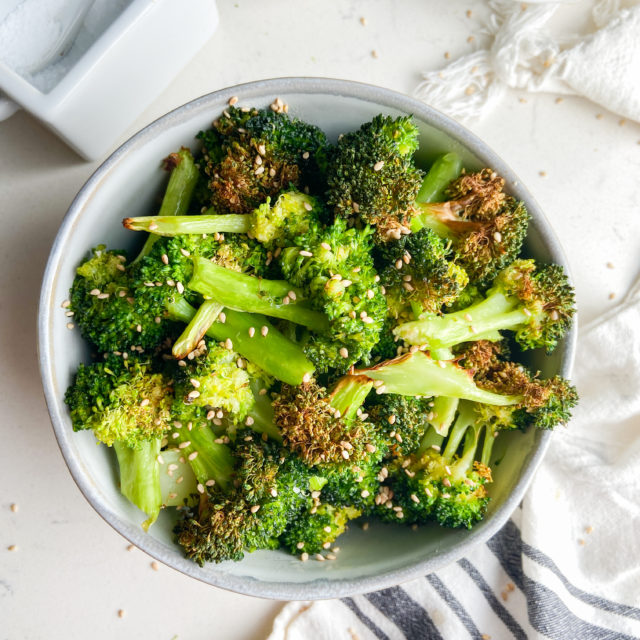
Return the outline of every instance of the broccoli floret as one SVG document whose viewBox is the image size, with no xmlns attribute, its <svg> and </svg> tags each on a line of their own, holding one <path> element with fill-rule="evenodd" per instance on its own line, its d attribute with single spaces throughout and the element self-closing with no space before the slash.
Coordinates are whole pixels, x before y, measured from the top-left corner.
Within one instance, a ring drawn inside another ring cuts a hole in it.
<svg viewBox="0 0 640 640">
<path fill-rule="evenodd" d="M 388 440 L 389 452 L 392 457 L 405 457 L 419 448 L 424 432 L 428 425 L 428 416 L 431 412 L 430 399 L 425 399 L 388 393 L 377 397 L 367 409 L 370 420 L 377 424 Z"/>
<path fill-rule="evenodd" d="M 411 224 L 413 232 L 425 226 L 433 230 L 444 239 L 451 240 L 458 260 L 473 282 L 490 281 L 507 265 L 513 261 L 519 253 L 528 228 L 529 216 L 523 203 L 517 201 L 503 192 L 504 180 L 489 168 L 476 173 L 465 174 L 453 181 L 446 191 L 447 201 L 440 203 L 417 203 L 415 216 Z"/>
<path fill-rule="evenodd" d="M 207 178 L 211 205 L 220 212 L 247 213 L 259 206 L 269 197 L 274 197 L 292 185 L 297 186 L 315 185 L 322 182 L 318 163 L 322 161 L 327 143 L 324 133 L 314 126 L 283 114 L 264 109 L 260 111 L 253 109 L 248 112 L 232 107 L 227 110 L 229 117 L 222 117 L 214 123 L 215 132 L 205 132 L 198 135 L 204 143 L 202 165 Z"/>
<path fill-rule="evenodd" d="M 74 431 L 91 429 L 98 440 L 110 446 L 117 440 L 134 448 L 140 441 L 154 439 L 162 436 L 169 426 L 172 391 L 171 382 L 164 375 L 154 372 L 148 360 L 132 355 L 127 360 L 110 354 L 105 360 L 88 365 L 80 364 L 75 380 L 66 392 L 65 401 L 69 408 Z"/>
<path fill-rule="evenodd" d="M 68 405 L 74 431 L 91 429 L 98 440 L 114 448 L 119 462 L 121 491 L 129 500 L 149 516 L 142 526 L 146 529 L 157 519 L 162 503 L 157 456 L 160 451 L 162 439 L 169 426 L 172 391 L 170 381 L 161 374 L 153 372 L 149 361 L 131 355 L 128 359 L 110 355 L 102 362 L 80 366 L 73 383 L 66 392 L 65 401 Z"/>
<path fill-rule="evenodd" d="M 266 442 L 249 434 L 238 433 L 234 451 L 236 484 L 224 494 L 217 486 L 205 487 L 195 502 L 188 503 L 182 510 L 181 517 L 174 530 L 178 543 L 182 545 L 188 558 L 195 560 L 200 565 L 211 561 L 240 560 L 246 551 L 278 548 L 278 539 L 291 521 L 309 502 L 308 471 L 300 461 L 272 441 Z"/>
<path fill-rule="evenodd" d="M 370 351 L 377 344 L 386 314 L 386 302 L 371 258 L 372 238 L 371 229 L 349 228 L 345 220 L 338 218 L 333 224 L 315 233 L 305 234 L 297 246 L 284 249 L 278 258 L 284 276 L 293 284 L 305 291 L 310 303 L 317 311 L 325 313 L 329 323 L 328 328 L 311 336 L 305 346 L 305 351 L 320 373 L 335 367 L 341 374 L 358 361 L 369 362 Z"/>
<path fill-rule="evenodd" d="M 402 324 L 395 329 L 395 334 L 411 344 L 426 345 L 432 349 L 450 347 L 463 342 L 479 340 L 501 340 L 500 330 L 514 331 L 516 341 L 524 350 L 542 347 L 550 353 L 570 326 L 574 311 L 574 291 L 561 267 L 557 265 L 538 267 L 533 260 L 516 260 L 499 274 L 483 300 L 465 309 L 439 316 L 427 313 L 419 320 Z"/>
<path fill-rule="evenodd" d="M 415 233 L 403 236 L 399 241 L 383 245 L 379 253 L 378 261 L 381 281 L 385 288 L 389 312 L 393 318 L 403 318 L 414 319 L 424 312 L 437 313 L 444 305 L 449 306 L 458 298 L 468 283 L 468 276 L 464 269 L 448 259 L 449 251 L 442 240 L 431 229 L 423 229 Z"/>
<path fill-rule="evenodd" d="M 341 507 L 336 507 L 326 504 L 322 505 L 299 514 L 286 530 L 281 538 L 281 543 L 293 554 L 307 553 L 316 554 L 330 547 L 333 542 L 346 530 L 348 521 L 361 516 L 361 511 L 351 506 Z"/>
<path fill-rule="evenodd" d="M 336 214 L 345 218 L 357 218 L 366 224 L 374 226 L 379 240 L 398 239 L 403 232 L 407 232 L 415 200 L 421 185 L 423 173 L 414 166 L 413 155 L 418 146 L 418 130 L 410 117 L 393 118 L 379 115 L 356 131 L 342 136 L 330 153 L 327 174 L 327 203 L 335 210 Z"/>
<path fill-rule="evenodd" d="M 369 455 L 365 461 L 353 462 L 346 460 L 342 462 L 322 464 L 316 466 L 313 471 L 327 482 L 321 489 L 321 501 L 336 506 L 352 506 L 359 509 L 364 513 L 370 512 L 373 507 L 375 498 L 381 482 L 380 472 L 382 465 L 382 458 L 387 454 L 388 448 L 385 440 L 377 434 L 377 439 L 372 438 L 367 451 Z"/>
<path fill-rule="evenodd" d="M 470 528 L 484 517 L 489 499 L 486 493 L 485 484 L 491 481 L 491 472 L 488 466 L 494 439 L 492 429 L 483 423 L 476 412 L 474 403 L 461 402 L 457 419 L 447 439 L 434 437 L 434 445 L 420 455 L 414 455 L 396 461 L 389 465 L 387 478 L 376 499 L 378 507 L 377 512 L 385 520 L 413 523 L 423 523 L 434 517 L 442 526 Z"/>
<path fill-rule="evenodd" d="M 173 237 L 186 234 L 213 234 L 216 238 L 220 233 L 235 234 L 249 234 L 270 250 L 297 244 L 297 238 L 318 225 L 320 220 L 326 216 L 323 205 L 318 199 L 295 190 L 289 190 L 282 194 L 272 203 L 270 198 L 251 212 L 246 214 L 219 214 L 210 209 L 199 215 L 162 217 L 158 216 L 151 216 L 123 219 L 123 227 L 136 231 L 149 231 L 158 236 Z M 254 267 L 264 265 L 264 261 Z"/>
<path fill-rule="evenodd" d="M 379 335 L 379 340 L 373 348 L 370 354 L 370 362 L 377 363 L 383 360 L 393 359 L 398 353 L 398 345 L 397 338 L 393 335 L 393 330 L 396 325 L 396 321 L 388 315 L 384 322 Z"/>
</svg>

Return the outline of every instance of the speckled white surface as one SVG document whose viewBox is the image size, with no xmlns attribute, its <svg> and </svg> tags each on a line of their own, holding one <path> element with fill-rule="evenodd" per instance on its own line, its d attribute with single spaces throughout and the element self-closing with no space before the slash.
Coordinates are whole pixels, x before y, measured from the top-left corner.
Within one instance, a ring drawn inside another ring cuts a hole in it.
<svg viewBox="0 0 640 640">
<path fill-rule="evenodd" d="M 72 197 L 97 165 L 85 164 L 50 133 L 21 112 L 0 126 L 0 409 L 4 445 L 0 450 L 0 639 L 155 638 L 251 640 L 264 637 L 279 604 L 232 594 L 201 584 L 163 566 L 154 572 L 148 558 L 138 551 L 126 552 L 126 542 L 101 520 L 77 490 L 58 452 L 42 397 L 35 355 L 35 315 L 40 278 L 53 237 Z M 132 128 L 130 133 L 172 108 L 202 94 L 234 83 L 275 76 L 308 75 L 349 78 L 410 92 L 418 80 L 419 70 L 439 65 L 446 50 L 454 56 L 474 46 L 466 41 L 483 9 L 482 3 L 406 0 L 401 5 L 391 0 L 354 0 L 332 5 L 304 0 L 261 3 L 243 0 L 219 3 L 221 24 L 213 40 Z M 488 119 L 471 127 L 519 174 L 548 215 L 565 248 L 577 285 L 582 323 L 610 307 L 609 293 L 621 296 L 638 273 L 640 249 L 640 128 L 582 100 L 569 98 L 556 105 L 555 97 L 510 95 Z M 575 6 L 560 16 L 558 22 L 586 22 Z M 9 509 L 12 503 L 19 504 L 16 514 Z M 367 17 L 366 28 L 358 19 Z"/>
</svg>

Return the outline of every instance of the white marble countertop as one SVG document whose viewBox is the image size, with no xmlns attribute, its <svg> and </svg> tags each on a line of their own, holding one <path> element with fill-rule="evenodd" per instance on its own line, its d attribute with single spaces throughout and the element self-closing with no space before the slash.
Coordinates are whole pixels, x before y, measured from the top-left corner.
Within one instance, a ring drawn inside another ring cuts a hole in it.
<svg viewBox="0 0 640 640">
<path fill-rule="evenodd" d="M 71 199 L 97 165 L 84 162 L 24 112 L 0 124 L 0 411 L 3 439 L 0 456 L 0 639 L 87 639 L 136 638 L 205 640 L 211 638 L 252 640 L 265 637 L 280 604 L 234 594 L 201 584 L 162 565 L 155 572 L 148 557 L 139 550 L 127 551 L 127 542 L 100 519 L 76 488 L 57 448 L 42 395 L 36 360 L 36 309 L 41 276 L 51 243 Z M 476 45 L 466 42 L 484 8 L 482 2 L 363 0 L 323 3 L 310 0 L 256 2 L 220 1 L 221 24 L 213 39 L 131 128 L 126 137 L 165 112 L 197 96 L 236 83 L 277 76 L 325 76 L 360 80 L 411 94 L 421 70 L 437 67 L 448 50 L 453 58 Z M 523 95 L 512 92 L 489 117 L 471 127 L 511 165 L 541 204 L 565 247 L 576 282 L 581 324 L 589 321 L 615 303 L 610 294 L 621 297 L 640 269 L 640 127 L 579 98 L 566 98 L 559 104 L 552 95 Z M 566 11 L 558 20 L 571 18 Z"/>
</svg>

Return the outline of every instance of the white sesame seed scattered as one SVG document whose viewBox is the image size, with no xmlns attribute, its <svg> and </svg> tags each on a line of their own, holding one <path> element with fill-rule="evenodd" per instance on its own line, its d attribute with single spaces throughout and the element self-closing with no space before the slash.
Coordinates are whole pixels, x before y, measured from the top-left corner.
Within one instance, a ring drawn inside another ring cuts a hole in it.
<svg viewBox="0 0 640 640">
<path fill-rule="evenodd" d="M 327 525 L 328 526 L 323 527 L 323 530 L 327 533 L 331 533 L 331 527 Z"/>
<path fill-rule="evenodd" d="M 304 552 L 300 555 L 300 559 L 302 562 L 306 562 L 309 558 L 309 554 L 305 552 Z"/>
<path fill-rule="evenodd" d="M 523 308 L 523 314 L 526 316 L 530 317 L 532 315 L 528 308 Z"/>
<path fill-rule="evenodd" d="M 260 144 L 259 146 L 258 144 L 257 150 L 259 154 L 264 156 L 266 152 L 266 148 L 264 144 Z"/>
<path fill-rule="evenodd" d="M 403 288 L 407 291 L 410 292 L 414 291 L 414 289 L 413 285 L 409 282 L 406 281 L 402 283 Z"/>
<path fill-rule="evenodd" d="M 308 383 L 311 379 L 311 374 L 307 372 L 307 373 L 304 374 L 302 380 L 303 383 Z"/>
<path fill-rule="evenodd" d="M 200 381 L 194 378 L 191 378 L 190 381 L 193 387 L 198 388 L 202 385 L 201 384 Z"/>
<path fill-rule="evenodd" d="M 119 609 L 117 613 L 119 618 L 123 618 L 125 614 L 125 611 L 123 609 Z"/>
<path fill-rule="evenodd" d="M 346 460 L 348 460 L 350 456 L 348 452 L 344 448 L 341 452 L 342 457 Z"/>
<path fill-rule="evenodd" d="M 291 300 L 295 301 L 297 297 L 296 293 L 292 290 L 288 292 L 288 296 Z"/>
<path fill-rule="evenodd" d="M 296 545 L 297 549 L 303 549 L 305 545 L 305 543 L 301 541 L 299 541 Z"/>
<path fill-rule="evenodd" d="M 74 323 L 70 322 L 69 321 L 66 325 L 66 328 L 70 330 L 73 330 L 75 327 Z"/>
<path fill-rule="evenodd" d="M 288 305 L 290 301 L 290 300 L 289 296 L 285 296 L 282 301 L 283 306 L 284 305 Z"/>
<path fill-rule="evenodd" d="M 307 202 L 306 201 L 303 205 L 306 211 L 312 211 L 313 208 L 311 204 Z"/>
<path fill-rule="evenodd" d="M 400 259 L 398 259 L 395 264 L 396 269 L 401 270 L 403 266 L 403 261 Z"/>
<path fill-rule="evenodd" d="M 140 406 L 143 407 L 144 407 L 150 404 L 150 401 L 147 397 L 140 402 Z"/>
<path fill-rule="evenodd" d="M 227 338 L 225 341 L 224 345 L 226 349 L 231 350 L 233 349 L 233 344 L 231 340 L 232 339 Z"/>
<path fill-rule="evenodd" d="M 502 240 L 502 235 L 500 232 L 496 231 L 493 235 L 494 239 L 497 243 L 500 243 Z"/>
<path fill-rule="evenodd" d="M 254 163 L 258 166 L 262 165 L 263 161 L 261 156 L 259 155 L 257 155 L 254 160 Z"/>
<path fill-rule="evenodd" d="M 447 487 L 451 487 L 451 482 L 448 477 L 445 477 L 442 482 Z"/>
<path fill-rule="evenodd" d="M 190 461 L 195 460 L 198 456 L 198 451 L 194 451 L 188 455 L 188 460 Z"/>
<path fill-rule="evenodd" d="M 66 299 L 61 303 L 61 307 L 64 309 L 69 307 L 71 303 L 70 304 L 70 300 Z"/>
<path fill-rule="evenodd" d="M 325 557 L 321 554 L 319 553 L 314 556 L 317 561 L 325 561 Z"/>
<path fill-rule="evenodd" d="M 254 337 L 255 333 L 255 327 L 250 327 L 248 331 L 249 337 Z"/>
<path fill-rule="evenodd" d="M 178 446 L 179 449 L 183 449 L 188 447 L 191 445 L 191 441 L 187 440 L 188 441 L 181 442 Z"/>
<path fill-rule="evenodd" d="M 255 513 L 254 514 L 260 509 L 260 505 L 253 505 L 250 509 L 251 513 Z"/>
<path fill-rule="evenodd" d="M 186 257 L 190 257 L 190 255 L 191 255 L 189 251 L 183 248 L 180 248 L 180 251 L 182 255 Z"/>
<path fill-rule="evenodd" d="M 420 503 L 420 501 L 418 497 L 414 494 L 411 494 L 410 497 L 412 501 L 416 503 Z"/>
<path fill-rule="evenodd" d="M 206 481 L 205 485 L 208 487 L 214 486 L 215 485 L 215 481 L 214 479 L 210 479 Z"/>
<path fill-rule="evenodd" d="M 184 285 L 181 283 L 183 282 L 176 282 L 176 288 L 180 294 L 184 293 Z"/>
<path fill-rule="evenodd" d="M 375 163 L 373 168 L 376 172 L 381 170 L 382 169 L 384 165 L 384 161 L 379 161 Z"/>
<path fill-rule="evenodd" d="M 249 416 L 248 415 L 245 421 L 246 426 L 251 426 L 254 424 L 254 420 L 253 417 Z"/>
<path fill-rule="evenodd" d="M 159 571 L 159 569 L 160 567 L 158 562 L 154 561 L 152 561 L 150 565 L 153 571 Z"/>
<path fill-rule="evenodd" d="M 237 366 L 241 369 L 245 368 L 245 363 L 243 359 L 239 357 L 236 362 Z"/>
<path fill-rule="evenodd" d="M 362 491 L 360 495 L 361 495 L 362 498 L 366 498 L 369 497 L 370 493 L 369 491 L 365 489 L 365 490 Z"/>
<path fill-rule="evenodd" d="M 179 360 L 181 361 L 178 361 L 178 366 L 183 367 L 184 367 L 188 364 L 183 360 Z"/>
<path fill-rule="evenodd" d="M 344 347 L 342 347 L 339 351 L 340 356 L 343 358 L 348 358 L 349 354 L 348 349 Z"/>
<path fill-rule="evenodd" d="M 200 396 L 200 392 L 199 391 L 194 389 L 186 396 L 190 399 L 194 399 Z"/>
<path fill-rule="evenodd" d="M 304 257 L 311 257 L 313 256 L 312 252 L 304 250 L 300 250 L 298 254 Z"/>
<path fill-rule="evenodd" d="M 265 172 L 265 168 L 264 166 L 260 166 L 254 171 L 255 175 L 260 175 Z"/>
</svg>

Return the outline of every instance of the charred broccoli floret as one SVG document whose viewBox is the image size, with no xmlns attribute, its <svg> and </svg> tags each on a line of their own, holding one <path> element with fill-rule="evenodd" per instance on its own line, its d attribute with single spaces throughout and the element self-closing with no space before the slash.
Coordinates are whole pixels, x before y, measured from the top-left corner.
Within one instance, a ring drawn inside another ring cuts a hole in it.
<svg viewBox="0 0 640 640">
<path fill-rule="evenodd" d="M 319 166 L 323 161 L 327 143 L 324 133 L 314 126 L 282 113 L 276 113 L 268 109 L 244 111 L 231 106 L 225 115 L 215 122 L 211 131 L 203 132 L 198 136 L 203 141 L 202 169 L 206 177 L 210 203 L 217 211 L 231 213 L 247 213 L 291 186 L 311 186 L 323 182 Z"/>
<path fill-rule="evenodd" d="M 490 169 L 484 169 L 478 173 L 464 174 L 452 182 L 446 190 L 447 201 L 439 203 L 416 203 L 416 216 L 412 219 L 412 228 L 414 232 L 423 227 L 430 228 L 443 238 L 452 242 L 458 260 L 473 282 L 490 281 L 519 254 L 528 226 L 529 216 L 523 203 L 517 201 L 503 192 L 504 180 Z"/>
<path fill-rule="evenodd" d="M 459 311 L 442 315 L 426 314 L 419 320 L 402 324 L 395 329 L 395 334 L 411 344 L 427 345 L 431 348 L 449 347 L 464 342 L 479 340 L 501 340 L 500 330 L 514 331 L 516 340 L 522 349 L 545 348 L 548 352 L 552 351 L 570 326 L 574 311 L 574 292 L 562 268 L 557 265 L 538 267 L 533 260 L 516 260 L 500 273 L 482 301 Z"/>
<path fill-rule="evenodd" d="M 331 150 L 327 173 L 327 203 L 335 210 L 336 214 L 345 218 L 356 218 L 374 227 L 378 238 L 383 241 L 400 237 L 401 233 L 408 232 L 414 204 L 424 175 L 414 164 L 413 155 L 418 146 L 418 130 L 410 117 L 393 118 L 379 115 L 356 131 L 342 136 L 335 147 Z"/>
</svg>

